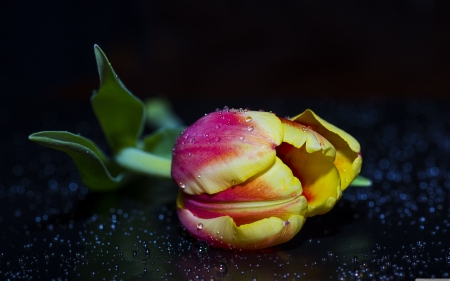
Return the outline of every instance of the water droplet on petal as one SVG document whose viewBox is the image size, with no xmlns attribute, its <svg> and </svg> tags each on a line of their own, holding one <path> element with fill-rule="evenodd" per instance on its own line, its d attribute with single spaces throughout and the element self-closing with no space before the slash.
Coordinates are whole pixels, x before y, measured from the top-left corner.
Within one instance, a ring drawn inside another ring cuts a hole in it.
<svg viewBox="0 0 450 281">
<path fill-rule="evenodd" d="M 206 138 L 210 135 L 206 134 L 205 133 L 204 138 Z"/>
<path fill-rule="evenodd" d="M 180 182 L 179 184 L 180 188 L 185 189 L 186 187 L 186 185 L 184 183 Z"/>
<path fill-rule="evenodd" d="M 200 230 L 204 229 L 203 228 L 203 224 L 202 223 L 198 223 L 197 225 L 197 229 Z"/>
<path fill-rule="evenodd" d="M 188 156 L 192 156 L 192 153 L 190 152 L 189 151 Z"/>
<path fill-rule="evenodd" d="M 252 126 L 250 126 L 246 129 L 249 131 L 253 131 L 254 129 L 254 127 Z"/>
<path fill-rule="evenodd" d="M 200 174 L 196 177 L 201 178 L 201 175 Z"/>
<path fill-rule="evenodd" d="M 246 122 L 251 122 L 252 121 L 252 117 L 251 116 L 247 116 L 245 119 Z"/>
<path fill-rule="evenodd" d="M 245 139 L 242 135 L 239 139 L 241 140 L 241 141 Z"/>
<path fill-rule="evenodd" d="M 190 141 L 192 143 L 196 142 L 195 141 L 195 138 L 191 138 Z"/>
<path fill-rule="evenodd" d="M 215 128 L 218 129 L 220 128 L 220 125 L 216 125 Z"/>
<path fill-rule="evenodd" d="M 218 142 L 222 139 L 220 137 L 216 137 L 215 141 L 216 139 L 216 142 Z"/>
<path fill-rule="evenodd" d="M 237 183 L 236 182 L 235 180 L 231 180 L 231 184 L 233 185 Z"/>
</svg>

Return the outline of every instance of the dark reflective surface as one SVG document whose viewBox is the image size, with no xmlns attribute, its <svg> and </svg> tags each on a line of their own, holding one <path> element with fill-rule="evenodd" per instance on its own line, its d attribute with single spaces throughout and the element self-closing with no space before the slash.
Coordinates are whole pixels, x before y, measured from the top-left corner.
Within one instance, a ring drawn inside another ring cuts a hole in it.
<svg viewBox="0 0 450 281">
<path fill-rule="evenodd" d="M 294 115 L 306 108 L 311 108 L 323 118 L 351 133 L 361 142 L 364 162 L 361 174 L 373 180 L 373 186 L 368 188 L 349 187 L 334 209 L 327 214 L 307 219 L 304 227 L 296 237 L 288 243 L 256 252 L 230 251 L 212 248 L 203 242 L 192 239 L 183 229 L 178 220 L 175 209 L 176 185 L 169 181 L 146 179 L 134 183 L 115 193 L 101 194 L 90 192 L 80 180 L 73 163 L 65 154 L 42 147 L 27 141 L 28 134 L 40 130 L 68 130 L 92 138 L 104 149 L 108 149 L 88 104 L 24 104 L 22 112 L 4 106 L 9 118 L 0 145 L 0 238 L 0 279 L 68 280 L 284 280 L 410 280 L 419 277 L 448 277 L 450 273 L 449 205 L 450 193 L 450 115 L 444 102 L 428 100 L 414 100 L 403 103 L 375 100 L 355 102 L 335 99 L 315 100 L 300 98 L 285 100 L 272 99 L 260 100 L 180 100 L 175 102 L 175 109 L 188 124 L 217 107 L 230 106 L 272 110 L 281 115 Z"/>
</svg>

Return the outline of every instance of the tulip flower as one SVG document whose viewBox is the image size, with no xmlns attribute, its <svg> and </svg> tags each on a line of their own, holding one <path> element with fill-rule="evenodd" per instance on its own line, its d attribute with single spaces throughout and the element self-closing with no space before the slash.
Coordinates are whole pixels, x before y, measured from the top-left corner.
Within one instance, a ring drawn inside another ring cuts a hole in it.
<svg viewBox="0 0 450 281">
<path fill-rule="evenodd" d="M 299 232 L 307 217 L 325 213 L 332 209 L 343 192 L 359 174 L 362 162 L 359 143 L 347 133 L 322 119 L 309 109 L 290 119 L 281 118 L 272 113 L 259 111 L 233 110 L 226 109 L 208 114 L 183 131 L 180 137 L 175 142 L 171 172 L 180 189 L 177 201 L 177 210 L 180 220 L 188 232 L 198 239 L 207 241 L 210 245 L 225 248 L 259 249 L 283 243 L 289 240 Z"/>
</svg>

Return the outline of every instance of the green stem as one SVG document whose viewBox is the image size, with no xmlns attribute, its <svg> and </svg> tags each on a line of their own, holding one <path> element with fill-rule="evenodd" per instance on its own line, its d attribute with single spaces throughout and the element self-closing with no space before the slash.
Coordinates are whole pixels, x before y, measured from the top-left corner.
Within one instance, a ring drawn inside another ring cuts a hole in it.
<svg viewBox="0 0 450 281">
<path fill-rule="evenodd" d="M 169 159 L 158 156 L 151 154 L 139 149 L 130 147 L 121 150 L 115 157 L 116 162 L 122 167 L 134 172 L 150 176 L 157 176 L 167 178 L 171 178 L 171 160 Z"/>
</svg>

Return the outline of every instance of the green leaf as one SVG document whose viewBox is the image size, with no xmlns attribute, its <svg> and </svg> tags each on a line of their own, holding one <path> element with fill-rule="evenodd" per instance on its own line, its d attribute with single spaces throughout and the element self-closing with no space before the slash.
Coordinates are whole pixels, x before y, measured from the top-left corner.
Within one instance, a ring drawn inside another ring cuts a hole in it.
<svg viewBox="0 0 450 281">
<path fill-rule="evenodd" d="M 165 158 L 172 159 L 172 150 L 177 137 L 179 137 L 181 132 L 186 128 L 184 127 L 179 127 L 175 128 L 164 128 L 160 129 L 153 133 L 143 138 L 143 150 L 145 151 Z"/>
<path fill-rule="evenodd" d="M 357 178 L 350 184 L 351 186 L 364 187 L 368 187 L 372 185 L 372 181 L 371 180 L 366 178 L 362 176 L 357 176 Z"/>
<path fill-rule="evenodd" d="M 150 127 L 155 128 L 171 128 L 182 127 L 184 124 L 180 117 L 174 113 L 172 107 L 170 103 L 166 98 L 160 97 L 146 99 L 145 103 L 147 119 L 147 123 Z"/>
<path fill-rule="evenodd" d="M 100 89 L 92 96 L 91 100 L 94 111 L 100 123 L 109 144 L 115 154 L 125 147 L 133 147 L 137 145 L 137 141 L 141 136 L 144 124 L 145 116 L 145 111 L 143 103 L 130 92 L 126 88 L 114 71 L 110 63 L 105 55 L 98 45 L 94 45 L 94 49 L 100 77 Z"/>
<path fill-rule="evenodd" d="M 96 191 L 108 191 L 116 189 L 124 183 L 125 177 L 124 170 L 116 165 L 110 162 L 100 149 L 90 140 L 80 136 L 67 132 L 46 131 L 35 133 L 29 136 L 30 140 L 50 148 L 62 151 L 68 154 L 73 159 L 77 166 L 81 177 L 86 186 Z"/>
<path fill-rule="evenodd" d="M 163 128 L 144 138 L 143 142 L 141 145 L 142 149 L 134 148 L 125 148 L 116 154 L 115 161 L 122 167 L 131 171 L 149 176 L 156 176 L 166 178 L 171 178 L 171 171 L 172 149 L 176 139 L 184 128 L 180 127 L 181 128 Z"/>
</svg>

